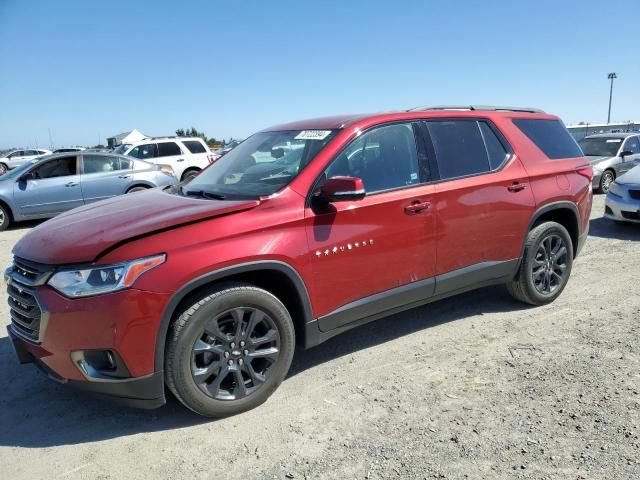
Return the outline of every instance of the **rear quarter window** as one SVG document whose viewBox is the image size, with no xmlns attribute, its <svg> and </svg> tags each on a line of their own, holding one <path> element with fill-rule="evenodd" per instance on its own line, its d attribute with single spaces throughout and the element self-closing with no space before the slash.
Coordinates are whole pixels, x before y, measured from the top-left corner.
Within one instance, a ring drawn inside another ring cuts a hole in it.
<svg viewBox="0 0 640 480">
<path fill-rule="evenodd" d="M 189 141 L 182 141 L 182 142 L 192 154 L 205 153 L 206 151 L 204 145 L 200 142 L 196 140 L 193 140 Z"/>
<path fill-rule="evenodd" d="M 571 158 L 584 156 L 582 151 L 574 139 L 569 133 L 563 123 L 557 120 L 535 119 L 514 119 L 513 122 L 536 146 L 542 150 L 548 158 L 553 159 Z"/>
</svg>

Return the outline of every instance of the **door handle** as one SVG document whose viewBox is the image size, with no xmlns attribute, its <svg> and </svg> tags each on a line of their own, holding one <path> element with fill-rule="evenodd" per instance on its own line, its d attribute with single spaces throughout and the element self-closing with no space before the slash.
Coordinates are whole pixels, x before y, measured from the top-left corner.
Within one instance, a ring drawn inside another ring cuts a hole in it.
<svg viewBox="0 0 640 480">
<path fill-rule="evenodd" d="M 526 184 L 518 182 L 514 182 L 513 184 L 507 187 L 507 190 L 511 192 L 519 192 L 525 189 L 526 188 Z"/>
<path fill-rule="evenodd" d="M 178 159 L 175 161 L 179 162 L 183 162 L 185 160 L 183 159 Z"/>
<path fill-rule="evenodd" d="M 69 182 L 64 186 L 67 187 L 74 187 L 78 185 L 78 183 L 76 182 Z"/>
<path fill-rule="evenodd" d="M 122 174 L 124 175 L 119 175 L 118 178 L 123 179 L 129 178 L 131 176 L 128 174 Z"/>
<path fill-rule="evenodd" d="M 423 201 L 425 202 L 416 202 L 409 205 L 404 208 L 405 212 L 409 215 L 414 215 L 427 210 L 431 208 L 431 203 L 427 201 Z"/>
</svg>

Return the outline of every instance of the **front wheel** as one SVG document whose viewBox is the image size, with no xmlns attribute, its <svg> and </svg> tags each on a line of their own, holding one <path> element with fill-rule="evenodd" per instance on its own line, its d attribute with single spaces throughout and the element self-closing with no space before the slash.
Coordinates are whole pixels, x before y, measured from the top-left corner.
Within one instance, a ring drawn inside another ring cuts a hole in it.
<svg viewBox="0 0 640 480">
<path fill-rule="evenodd" d="M 610 186 L 615 180 L 615 176 L 613 172 L 609 170 L 602 173 L 597 191 L 599 193 L 607 194 L 609 190 Z"/>
<path fill-rule="evenodd" d="M 187 170 L 182 176 L 182 177 L 181 181 L 186 184 L 187 183 L 194 179 L 200 172 L 200 170 L 190 169 L 192 170 Z"/>
<path fill-rule="evenodd" d="M 292 320 L 285 306 L 271 293 L 248 284 L 228 283 L 220 286 L 185 310 L 172 325 L 167 339 L 165 367 L 166 382 L 170 390 L 184 405 L 200 415 L 211 417 L 223 417 L 240 413 L 264 403 L 285 378 L 291 363 L 295 347 L 295 334 Z"/>
<path fill-rule="evenodd" d="M 9 226 L 11 221 L 9 211 L 2 205 L 0 205 L 0 231 L 2 231 L 6 230 Z"/>
<path fill-rule="evenodd" d="M 573 246 L 571 238 L 565 227 L 558 223 L 549 221 L 541 224 L 532 229 L 528 234 L 525 244 L 524 254 L 516 277 L 507 286 L 510 293 L 515 299 L 533 305 L 544 305 L 552 302 L 559 296 L 566 285 L 572 269 L 573 253 Z"/>
<path fill-rule="evenodd" d="M 6 173 L 9 170 L 7 165 L 3 163 L 0 163 L 0 175 L 2 175 Z"/>
</svg>

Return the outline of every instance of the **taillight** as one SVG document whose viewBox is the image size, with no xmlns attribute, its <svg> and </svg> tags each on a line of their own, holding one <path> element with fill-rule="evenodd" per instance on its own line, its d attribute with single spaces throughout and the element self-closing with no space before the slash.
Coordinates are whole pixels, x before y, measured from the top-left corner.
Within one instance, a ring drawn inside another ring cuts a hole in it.
<svg viewBox="0 0 640 480">
<path fill-rule="evenodd" d="M 215 155 L 207 155 L 207 159 L 209 163 L 209 164 L 213 164 L 217 159 L 218 157 Z"/>
<path fill-rule="evenodd" d="M 583 176 L 589 180 L 590 181 L 592 181 L 593 177 L 593 171 L 591 166 L 587 167 L 581 168 L 577 170 L 577 173 Z"/>
</svg>

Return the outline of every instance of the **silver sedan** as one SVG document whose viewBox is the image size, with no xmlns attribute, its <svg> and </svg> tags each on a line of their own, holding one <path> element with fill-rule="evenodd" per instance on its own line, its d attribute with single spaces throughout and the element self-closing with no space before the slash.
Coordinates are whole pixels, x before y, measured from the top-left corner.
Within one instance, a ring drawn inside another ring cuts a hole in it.
<svg viewBox="0 0 640 480">
<path fill-rule="evenodd" d="M 640 166 L 637 166 L 611 183 L 605 202 L 605 217 L 620 222 L 625 222 L 640 223 Z"/>
<path fill-rule="evenodd" d="M 11 222 L 51 217 L 76 207 L 118 195 L 156 187 L 162 187 L 179 184 L 170 166 L 153 164 L 129 157 L 108 153 L 82 151 L 44 156 L 20 166 L 0 176 L 0 231 L 6 229 Z"/>
</svg>

